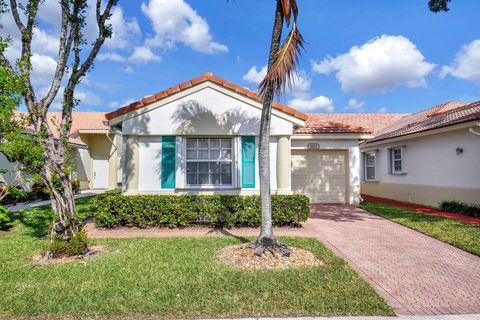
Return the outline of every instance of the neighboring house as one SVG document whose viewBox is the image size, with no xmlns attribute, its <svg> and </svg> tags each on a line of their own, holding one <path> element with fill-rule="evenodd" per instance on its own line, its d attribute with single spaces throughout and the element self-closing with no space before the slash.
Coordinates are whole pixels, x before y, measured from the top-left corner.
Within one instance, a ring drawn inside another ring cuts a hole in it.
<svg viewBox="0 0 480 320">
<path fill-rule="evenodd" d="M 73 119 L 71 131 L 69 138 L 73 152 L 72 156 L 75 162 L 75 167 L 74 178 L 79 180 L 81 189 L 92 189 L 96 188 L 100 189 L 115 188 L 118 184 L 117 177 L 119 177 L 117 171 L 119 167 L 117 155 L 117 148 L 115 142 L 117 138 L 104 123 L 105 121 L 105 112 L 75 112 L 71 115 Z M 0 178 L 2 183 L 21 185 L 28 189 L 29 182 L 28 178 L 23 177 L 20 181 L 16 172 L 20 169 L 18 163 L 12 163 L 4 154 L 0 153 L 0 168 L 2 171 Z M 54 132 L 54 136 L 58 139 L 58 133 L 55 129 L 58 125 L 61 119 L 61 112 L 51 112 L 47 114 L 49 126 Z M 26 135 L 32 129 L 26 128 Z M 22 112 L 17 114 L 21 116 Z"/>
<path fill-rule="evenodd" d="M 246 89 L 208 73 L 151 96 L 107 114 L 108 123 L 112 130 L 122 135 L 124 148 L 121 163 L 123 175 L 122 187 L 124 194 L 210 194 L 214 193 L 229 194 L 259 194 L 258 155 L 258 138 L 262 104 L 260 96 Z M 299 193 L 308 195 L 313 202 L 357 204 L 360 199 L 360 158 L 359 141 L 369 138 L 372 130 L 355 123 L 341 123 L 334 117 L 325 120 L 317 115 L 308 115 L 278 103 L 273 103 L 270 148 L 271 189 L 273 194 Z"/>
<path fill-rule="evenodd" d="M 374 134 L 374 137 L 361 144 L 362 158 L 362 182 L 361 189 L 363 194 L 438 207 L 442 201 L 454 200 L 470 203 L 480 204 L 480 102 L 468 104 L 457 102 L 448 102 L 434 107 L 405 117 Z"/>
</svg>

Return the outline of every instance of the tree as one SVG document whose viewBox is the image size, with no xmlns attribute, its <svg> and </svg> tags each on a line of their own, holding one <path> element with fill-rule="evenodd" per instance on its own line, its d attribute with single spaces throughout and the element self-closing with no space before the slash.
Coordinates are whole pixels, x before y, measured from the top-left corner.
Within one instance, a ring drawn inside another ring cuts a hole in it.
<svg viewBox="0 0 480 320">
<path fill-rule="evenodd" d="M 293 82 L 293 77 L 295 73 L 295 69 L 303 47 L 303 38 L 298 29 L 296 24 L 298 15 L 298 8 L 295 0 L 277 0 L 275 14 L 268 64 L 267 74 L 265 78 L 261 83 L 259 87 L 263 100 L 263 105 L 260 124 L 259 143 L 259 166 L 262 221 L 260 237 L 251 245 L 256 251 L 256 255 L 262 255 L 265 251 L 278 252 L 285 256 L 289 255 L 289 251 L 288 247 L 278 241 L 273 233 L 272 222 L 271 197 L 270 174 L 270 157 L 269 146 L 272 108 L 271 104 L 275 95 L 279 95 L 283 93 L 287 85 L 291 86 Z M 292 29 L 280 48 L 284 21 L 289 26 L 293 17 Z"/>
<path fill-rule="evenodd" d="M 430 10 L 433 12 L 437 13 L 441 11 L 447 12 L 449 11 L 448 4 L 451 0 L 429 0 L 428 5 Z"/>
<path fill-rule="evenodd" d="M 53 249 L 57 240 L 67 244 L 74 238 L 83 237 L 82 224 L 77 217 L 70 175 L 71 171 L 70 158 L 71 146 L 68 137 L 72 123 L 72 111 L 78 102 L 74 97 L 76 87 L 92 67 L 97 54 L 107 38 L 111 37 L 112 33 L 111 25 L 107 23 L 111 15 L 112 8 L 117 4 L 118 0 L 109 0 L 104 4 L 102 0 L 97 0 L 95 9 L 98 31 L 96 38 L 89 47 L 82 33 L 86 25 L 85 12 L 87 8 L 87 0 L 59 0 L 61 16 L 58 57 L 53 79 L 47 93 L 41 99 L 32 84 L 31 75 L 32 66 L 30 61 L 32 54 L 31 48 L 34 28 L 37 24 L 37 14 L 43 0 L 28 0 L 26 4 L 17 4 L 17 0 L 10 0 L 7 8 L 2 0 L 3 12 L 10 11 L 21 34 L 21 55 L 15 66 L 5 57 L 5 49 L 9 42 L 8 38 L 1 38 L 0 57 L 0 68 L 4 74 L 15 75 L 22 85 L 21 95 L 28 113 L 27 117 L 18 121 L 11 110 L 5 109 L 2 124 L 2 149 L 26 168 L 40 175 L 43 181 L 51 192 L 52 206 L 55 217 L 50 234 L 50 244 L 43 257 L 47 259 L 54 257 Z M 63 83 L 64 86 L 61 117 L 56 128 L 52 128 L 47 121 L 47 113 L 52 103 L 57 96 Z M 28 135 L 19 132 L 20 126 L 23 130 L 27 127 L 32 130 Z M 26 17 L 22 19 L 20 12 L 23 11 Z M 59 137 L 53 136 L 56 129 Z M 6 81 L 3 76 L 0 81 Z M 88 250 L 85 243 L 84 250 Z"/>
</svg>

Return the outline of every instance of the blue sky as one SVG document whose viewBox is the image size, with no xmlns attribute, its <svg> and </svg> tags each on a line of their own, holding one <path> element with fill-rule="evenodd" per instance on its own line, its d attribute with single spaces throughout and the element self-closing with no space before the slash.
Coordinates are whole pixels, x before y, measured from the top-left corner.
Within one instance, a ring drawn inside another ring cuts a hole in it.
<svg viewBox="0 0 480 320">
<path fill-rule="evenodd" d="M 306 41 L 306 51 L 302 57 L 296 86 L 281 98 L 282 102 L 308 113 L 336 112 L 341 113 L 412 112 L 450 100 L 471 101 L 480 100 L 480 31 L 478 24 L 480 1 L 452 0 L 450 12 L 435 14 L 428 10 L 427 0 L 404 1 L 298 0 L 300 12 L 298 25 Z M 255 89 L 266 62 L 275 6 L 275 0 L 162 0 L 120 1 L 113 22 L 115 36 L 103 48 L 94 69 L 79 89 L 78 97 L 82 101 L 77 110 L 109 111 L 197 76 L 207 71 L 245 87 Z M 55 47 L 55 21 L 57 1 L 47 0 L 40 18 L 37 41 L 38 52 L 33 70 L 38 73 L 36 87 L 41 91 L 47 84 L 49 68 L 55 60 L 55 50 L 48 50 L 49 46 Z M 2 17 L 3 33 L 14 33 L 9 17 Z M 93 29 L 87 31 L 87 36 L 95 34 Z M 9 54 L 15 56 L 15 45 Z"/>
</svg>

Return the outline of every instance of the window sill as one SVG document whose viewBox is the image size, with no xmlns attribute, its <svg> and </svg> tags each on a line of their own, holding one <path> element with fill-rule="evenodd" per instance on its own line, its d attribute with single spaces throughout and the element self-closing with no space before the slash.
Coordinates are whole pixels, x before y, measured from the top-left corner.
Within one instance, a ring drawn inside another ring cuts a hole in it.
<svg viewBox="0 0 480 320">
<path fill-rule="evenodd" d="M 187 186 L 182 188 L 177 188 L 174 190 L 185 191 L 206 190 L 239 190 L 239 188 L 232 186 Z"/>
<path fill-rule="evenodd" d="M 388 174 L 395 175 L 405 175 L 408 173 L 406 172 L 391 172 Z"/>
</svg>

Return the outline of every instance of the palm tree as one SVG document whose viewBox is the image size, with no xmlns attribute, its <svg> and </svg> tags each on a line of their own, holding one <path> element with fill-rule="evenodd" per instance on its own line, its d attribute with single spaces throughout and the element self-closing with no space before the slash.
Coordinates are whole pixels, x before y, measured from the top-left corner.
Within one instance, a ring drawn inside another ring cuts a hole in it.
<svg viewBox="0 0 480 320">
<path fill-rule="evenodd" d="M 272 224 L 271 196 L 270 175 L 270 156 L 269 147 L 271 120 L 271 114 L 273 97 L 282 94 L 286 86 L 291 86 L 295 72 L 296 65 L 303 48 L 303 38 L 297 28 L 296 24 L 298 13 L 298 8 L 295 0 L 277 0 L 269 57 L 267 74 L 265 78 L 259 86 L 259 91 L 263 98 L 263 104 L 260 127 L 259 148 L 259 166 L 260 188 L 262 219 L 261 232 L 259 238 L 250 246 L 256 250 L 256 255 L 262 255 L 266 250 L 273 253 L 278 252 L 285 256 L 290 254 L 288 247 L 278 241 L 273 233 Z M 291 30 L 281 47 L 280 46 L 284 21 L 289 26 L 293 16 L 293 21 Z"/>
</svg>

